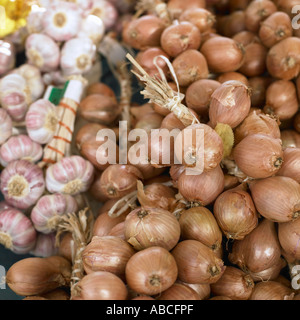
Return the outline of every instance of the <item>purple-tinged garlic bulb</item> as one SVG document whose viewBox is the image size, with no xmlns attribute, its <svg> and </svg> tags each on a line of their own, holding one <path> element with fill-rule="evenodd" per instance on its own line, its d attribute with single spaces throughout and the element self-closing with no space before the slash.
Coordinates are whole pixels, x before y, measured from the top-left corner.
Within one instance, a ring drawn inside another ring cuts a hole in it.
<svg viewBox="0 0 300 320">
<path fill-rule="evenodd" d="M 41 7 L 37 6 L 33 6 L 31 11 L 27 17 L 26 22 L 26 27 L 29 34 L 36 33 L 42 33 L 43 29 L 43 24 L 42 22 L 44 18 L 44 14 L 46 10 L 46 8 Z"/>
<path fill-rule="evenodd" d="M 16 208 L 21 209 L 27 209 L 36 203 L 43 193 L 45 189 L 45 183 L 42 169 L 37 165 L 30 162 L 26 160 L 17 160 L 9 163 L 7 166 L 1 173 L 0 180 L 0 190 L 4 196 L 6 202 Z"/>
<path fill-rule="evenodd" d="M 93 0 L 93 5 L 90 12 L 88 13 L 98 17 L 102 20 L 105 26 L 106 30 L 108 30 L 112 28 L 115 24 L 117 22 L 118 18 L 119 15 L 117 10 L 114 5 L 106 0 Z"/>
<path fill-rule="evenodd" d="M 30 251 L 30 254 L 35 256 L 37 257 L 41 257 L 43 258 L 53 256 L 58 254 L 58 248 L 56 245 L 56 233 L 45 234 L 41 233 L 37 233 L 37 237 L 36 242 L 34 249 Z"/>
<path fill-rule="evenodd" d="M 0 204 L 0 213 L 4 210 L 8 209 L 12 209 L 13 207 L 9 205 L 6 201 L 1 201 Z"/>
<path fill-rule="evenodd" d="M 46 34 L 54 40 L 60 42 L 68 41 L 69 40 L 76 36 L 80 29 L 81 21 L 81 11 L 78 6 L 74 3 L 61 1 L 53 4 L 48 7 L 45 13 L 42 21 L 44 33 Z"/>
<path fill-rule="evenodd" d="M 46 195 L 41 197 L 38 201 L 34 207 L 31 212 L 31 219 L 33 223 L 36 230 L 42 233 L 47 234 L 54 232 L 61 221 L 61 217 L 66 214 L 76 212 L 78 209 L 77 201 L 71 196 L 57 193 L 57 194 Z"/>
<path fill-rule="evenodd" d="M 44 99 L 40 99 L 31 104 L 25 118 L 26 127 L 29 137 L 34 141 L 41 144 L 46 144 L 50 142 L 57 131 L 59 119 L 58 111 L 57 107 L 48 100 Z"/>
<path fill-rule="evenodd" d="M 86 37 L 92 40 L 95 45 L 98 45 L 102 39 L 105 33 L 105 27 L 103 21 L 98 17 L 94 15 L 89 15 L 83 19 L 82 22 L 80 31 L 78 34 L 78 38 L 86 38 Z"/>
<path fill-rule="evenodd" d="M 0 212 L 0 244 L 4 245 L 8 249 L 18 254 L 26 254 L 30 252 L 34 247 L 36 242 L 36 238 L 37 234 L 30 219 L 23 213 L 16 209 L 12 208 L 13 209 L 7 209 Z"/>
<path fill-rule="evenodd" d="M 84 17 L 88 14 L 91 9 L 93 5 L 93 0 L 73 0 L 71 1 L 77 5 L 77 6 L 81 11 L 82 16 Z"/>
<path fill-rule="evenodd" d="M 14 68 L 16 59 L 16 54 L 14 45 L 10 42 L 5 40 L 0 40 L 0 76 L 4 75 L 6 73 L 10 70 Z"/>
<path fill-rule="evenodd" d="M 53 39 L 48 36 L 44 34 L 35 33 L 28 36 L 26 40 L 26 50 L 25 52 L 28 59 L 28 63 L 34 65 L 39 68 L 42 72 L 46 72 L 55 71 L 59 67 L 60 57 L 60 50 L 58 45 Z"/>
<path fill-rule="evenodd" d="M 1 79 L 0 84 L 0 103 L 4 109 L 6 109 L 8 113 L 14 121 L 20 121 L 24 120 L 24 118 L 28 109 L 28 105 L 30 102 L 30 93 L 28 85 L 25 78 L 18 74 L 9 74 Z"/>
<path fill-rule="evenodd" d="M 35 101 L 40 98 L 43 94 L 45 89 L 45 85 L 40 71 L 37 67 L 29 64 L 23 64 L 18 68 L 14 70 L 14 73 L 20 74 L 26 81 L 29 89 L 31 97 L 31 101 Z"/>
<path fill-rule="evenodd" d="M 68 75 L 83 74 L 91 70 L 96 54 L 96 47 L 92 40 L 87 37 L 82 37 L 80 38 L 74 38 L 66 42 L 63 47 L 61 53 L 61 58 L 60 65 L 64 75 Z"/>
<path fill-rule="evenodd" d="M 0 161 L 1 165 L 5 167 L 11 162 L 17 160 L 26 160 L 32 163 L 34 163 L 41 159 L 43 154 L 43 149 L 40 144 L 33 141 L 26 135 L 20 135 L 16 136 L 11 136 L 0 148 Z"/>
<path fill-rule="evenodd" d="M 13 126 L 11 117 L 9 115 L 5 109 L 1 108 L 0 109 L 0 145 L 4 143 L 8 138 L 12 136 L 13 132 Z"/>
<path fill-rule="evenodd" d="M 94 169 L 93 165 L 82 157 L 74 155 L 75 156 L 66 157 L 54 164 L 47 168 L 46 173 L 46 186 L 47 190 L 51 193 L 59 193 L 71 195 L 76 195 L 84 192 L 88 190 L 93 181 L 94 177 Z"/>
</svg>

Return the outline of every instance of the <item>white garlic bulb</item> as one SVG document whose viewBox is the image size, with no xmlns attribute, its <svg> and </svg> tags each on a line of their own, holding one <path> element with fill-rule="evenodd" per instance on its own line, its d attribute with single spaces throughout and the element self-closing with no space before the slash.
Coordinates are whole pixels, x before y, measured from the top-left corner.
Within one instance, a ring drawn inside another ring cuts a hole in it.
<svg viewBox="0 0 300 320">
<path fill-rule="evenodd" d="M 57 2 L 59 3 L 54 3 L 48 7 L 44 15 L 42 23 L 43 23 L 43 29 L 46 34 L 53 39 L 60 42 L 66 41 L 76 36 L 79 31 L 81 23 L 81 11 L 78 6 L 74 3 L 70 2 Z"/>
<path fill-rule="evenodd" d="M 24 120 L 29 104 L 31 100 L 30 95 L 30 91 L 28 87 L 27 83 L 24 77 L 18 74 L 11 73 L 7 75 L 1 79 L 0 84 L 0 103 L 4 109 L 6 109 L 8 113 L 12 118 L 12 119 L 16 121 L 20 121 Z"/>
<path fill-rule="evenodd" d="M 57 107 L 48 100 L 44 99 L 40 99 L 30 105 L 29 109 L 26 115 L 25 122 L 27 131 L 30 138 L 34 141 L 40 144 L 46 144 L 50 142 L 55 134 L 58 128 L 59 116 Z"/>
<path fill-rule="evenodd" d="M 40 71 L 37 67 L 29 64 L 23 64 L 18 68 L 13 71 L 13 72 L 21 75 L 26 80 L 28 87 L 30 91 L 31 99 L 31 101 L 35 101 L 41 97 L 42 96 L 45 89 L 45 85 Z"/>
<path fill-rule="evenodd" d="M 16 56 L 15 48 L 13 44 L 11 42 L 4 40 L 0 40 L 0 75 L 2 75 L 6 73 L 10 70 L 15 66 Z"/>
<path fill-rule="evenodd" d="M 77 201 L 73 197 L 69 195 L 65 195 L 57 193 L 57 194 L 46 195 L 40 198 L 34 207 L 31 212 L 31 219 L 34 225 L 36 230 L 44 234 L 48 234 L 56 230 L 58 225 L 61 221 L 61 217 L 66 214 L 76 212 L 78 209 Z"/>
<path fill-rule="evenodd" d="M 105 28 L 104 24 L 100 18 L 94 15 L 89 15 L 83 19 L 80 31 L 78 34 L 79 39 L 80 38 L 84 37 L 83 38 L 87 37 L 92 40 L 95 45 L 98 45 L 99 43 L 102 39 L 105 33 Z"/>
<path fill-rule="evenodd" d="M 26 22 L 26 27 L 29 34 L 36 33 L 42 33 L 43 29 L 42 21 L 43 21 L 45 11 L 47 9 L 39 6 L 32 6 L 32 10 L 31 11 L 27 17 Z"/>
<path fill-rule="evenodd" d="M 43 72 L 48 72 L 56 70 L 59 66 L 60 56 L 60 51 L 59 47 L 55 41 L 51 38 L 44 34 L 34 33 L 29 35 L 26 41 L 26 55 L 28 59 L 29 64 L 35 65 L 37 67 Z"/>
<path fill-rule="evenodd" d="M 12 206 L 19 209 L 27 209 L 36 203 L 43 193 L 45 189 L 45 183 L 42 169 L 37 165 L 25 160 L 18 160 L 10 162 L 6 167 L 1 173 L 0 180 L 0 189 L 7 203 Z"/>
<path fill-rule="evenodd" d="M 13 129 L 12 120 L 11 118 L 5 109 L 1 108 L 0 109 L 0 145 L 4 143 L 13 133 Z"/>
<path fill-rule="evenodd" d="M 117 10 L 114 5 L 106 0 L 93 0 L 93 5 L 91 11 L 88 13 L 98 17 L 102 20 L 105 26 L 106 30 L 110 29 L 114 26 L 117 21 L 119 15 Z"/>
<path fill-rule="evenodd" d="M 91 9 L 93 5 L 93 0 L 65 0 L 68 1 L 75 3 L 80 10 L 81 10 L 82 16 L 85 16 Z"/>
<path fill-rule="evenodd" d="M 1 146 L 0 151 L 0 162 L 2 166 L 6 167 L 9 162 L 17 160 L 27 160 L 33 163 L 41 159 L 43 153 L 43 149 L 41 145 L 33 141 L 26 135 L 19 135 L 17 136 L 12 136 Z"/>
<path fill-rule="evenodd" d="M 76 195 L 83 192 L 87 191 L 92 183 L 94 178 L 94 169 L 93 165 L 82 157 L 74 155 L 75 156 L 66 157 L 54 164 L 47 168 L 46 173 L 46 186 L 47 190 L 51 193 L 59 193 L 71 195 Z"/>
<path fill-rule="evenodd" d="M 92 68 L 93 62 L 95 58 L 96 52 L 96 47 L 92 40 L 86 37 L 80 38 L 74 38 L 66 42 L 63 47 L 61 53 L 61 58 L 60 65 L 64 75 L 83 74 L 87 72 Z"/>
</svg>

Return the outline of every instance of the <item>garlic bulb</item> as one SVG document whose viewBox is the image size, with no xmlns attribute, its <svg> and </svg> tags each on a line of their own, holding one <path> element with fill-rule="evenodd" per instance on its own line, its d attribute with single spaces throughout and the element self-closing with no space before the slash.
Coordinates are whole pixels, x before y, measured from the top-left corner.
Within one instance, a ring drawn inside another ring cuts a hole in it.
<svg viewBox="0 0 300 320">
<path fill-rule="evenodd" d="M 41 159 L 43 153 L 43 149 L 41 145 L 33 141 L 26 135 L 19 135 L 17 136 L 12 136 L 1 146 L 0 151 L 0 161 L 1 165 L 5 167 L 11 162 L 17 160 L 27 160 L 33 163 Z"/>
<path fill-rule="evenodd" d="M 72 0 L 71 2 L 75 3 L 77 6 L 80 11 L 81 9 L 82 16 L 84 17 L 89 14 L 90 11 L 93 5 L 93 1 L 95 0 Z"/>
<path fill-rule="evenodd" d="M 105 27 L 103 21 L 98 17 L 94 15 L 88 15 L 87 17 L 82 20 L 81 28 L 78 34 L 78 38 L 83 38 L 87 37 L 92 40 L 95 45 L 99 44 L 105 33 Z"/>
<path fill-rule="evenodd" d="M 35 101 L 41 97 L 44 91 L 45 87 L 40 70 L 36 67 L 32 65 L 28 64 L 23 64 L 18 68 L 14 70 L 14 73 L 20 74 L 26 81 L 30 91 L 31 97 L 31 101 Z"/>
<path fill-rule="evenodd" d="M 46 186 L 48 191 L 52 193 L 60 193 L 72 195 L 76 195 L 80 193 L 84 192 L 88 190 L 93 181 L 94 175 L 94 167 L 90 162 L 79 156 L 73 155 L 75 156 L 66 157 L 61 160 L 55 164 L 49 167 L 46 171 Z"/>
<path fill-rule="evenodd" d="M 35 256 L 38 257 L 48 257 L 53 256 L 58 254 L 58 247 L 56 247 L 56 237 L 55 239 L 56 234 L 55 233 L 47 234 L 39 233 L 38 232 L 35 246 L 30 252 L 30 254 Z"/>
<path fill-rule="evenodd" d="M 81 12 L 76 4 L 69 2 L 61 1 L 56 3 L 55 2 L 48 7 L 43 17 L 42 25 L 45 33 L 54 40 L 60 42 L 67 41 L 76 36 L 79 31 L 81 22 Z"/>
<path fill-rule="evenodd" d="M 74 38 L 66 42 L 63 47 L 61 52 L 61 56 L 60 65 L 64 75 L 82 74 L 87 72 L 91 69 L 96 53 L 96 47 L 91 39 L 84 37 L 79 38 Z"/>
<path fill-rule="evenodd" d="M 45 10 L 46 12 L 46 8 L 41 7 L 37 6 L 33 6 L 31 11 L 27 17 L 26 22 L 26 28 L 29 34 L 36 33 L 42 33 L 43 29 L 42 21 L 43 21 Z"/>
<path fill-rule="evenodd" d="M 2 172 L 0 178 L 0 190 L 4 196 L 7 203 L 19 209 L 26 209 L 35 204 L 40 197 L 43 193 L 45 189 L 45 183 L 42 169 L 26 160 L 17 160 L 9 163 L 6 168 Z"/>
<path fill-rule="evenodd" d="M 58 225 L 61 220 L 61 216 L 68 213 L 72 213 L 77 211 L 78 207 L 77 202 L 72 196 L 60 194 L 52 194 L 50 195 L 46 195 L 41 197 L 38 201 L 34 207 L 31 212 L 31 219 L 33 223 L 36 230 L 42 233 L 47 234 L 51 233 L 56 230 Z"/>
<path fill-rule="evenodd" d="M 14 121 L 22 121 L 24 118 L 28 108 L 28 103 L 30 103 L 30 99 L 29 90 L 27 83 L 24 77 L 18 74 L 9 74 L 1 79 L 0 86 L 0 103 L 4 109 L 5 108 Z"/>
<path fill-rule="evenodd" d="M 26 41 L 25 45 L 26 51 L 26 55 L 28 59 L 28 63 L 34 65 L 39 68 L 43 72 L 48 72 L 56 70 L 58 68 L 60 59 L 60 50 L 58 44 L 51 38 L 44 34 L 34 33 L 29 35 Z"/>
<path fill-rule="evenodd" d="M 13 131 L 12 119 L 11 118 L 5 109 L 1 108 L 0 109 L 0 145 L 3 143 L 12 135 Z"/>
<path fill-rule="evenodd" d="M 10 42 L 5 40 L 0 40 L 0 75 L 2 75 L 6 73 L 14 67 L 16 59 L 16 54 L 14 45 Z"/>
<path fill-rule="evenodd" d="M 93 0 L 93 5 L 90 12 L 88 13 L 98 17 L 102 20 L 105 26 L 106 30 L 108 30 L 112 28 L 115 24 L 118 18 L 118 12 L 114 5 L 109 2 L 106 0 Z"/>
<path fill-rule="evenodd" d="M 30 138 L 34 141 L 41 144 L 45 144 L 50 142 L 58 128 L 58 124 L 59 120 L 57 108 L 49 100 L 43 99 L 39 99 L 30 106 L 25 118 L 26 126 L 27 131 Z"/>
<path fill-rule="evenodd" d="M 34 228 L 30 219 L 24 214 L 20 211 L 14 208 L 10 208 L 5 210 L 1 211 L 0 216 L 0 244 L 3 244 L 5 247 L 18 254 L 27 254 L 32 250 L 35 245 L 36 241 L 36 232 Z"/>
</svg>

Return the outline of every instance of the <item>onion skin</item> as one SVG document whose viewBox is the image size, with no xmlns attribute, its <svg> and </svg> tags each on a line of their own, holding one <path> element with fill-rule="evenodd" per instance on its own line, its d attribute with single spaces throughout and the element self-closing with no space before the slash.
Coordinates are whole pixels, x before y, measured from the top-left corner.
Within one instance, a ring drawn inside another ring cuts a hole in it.
<svg viewBox="0 0 300 320">
<path fill-rule="evenodd" d="M 295 260 L 299 260 L 300 258 L 300 245 L 299 247 L 300 239 L 299 233 L 300 223 L 300 219 L 297 219 L 297 220 L 284 223 L 280 223 L 278 226 L 278 235 L 280 244 L 283 249 L 289 256 Z"/>
<path fill-rule="evenodd" d="M 231 266 L 227 266 L 221 278 L 215 283 L 211 284 L 211 288 L 212 292 L 215 296 L 226 296 L 234 300 L 248 300 L 252 293 L 254 286 L 254 282 L 252 278 L 240 269 Z"/>
<path fill-rule="evenodd" d="M 219 195 L 214 204 L 214 215 L 221 229 L 228 239 L 242 240 L 244 237 L 257 227 L 258 221 L 258 216 L 254 204 L 250 195 L 245 191 L 242 190 L 241 191 L 239 187 L 226 191 Z"/>
<path fill-rule="evenodd" d="M 210 11 L 203 8 L 190 8 L 192 9 L 187 9 L 183 11 L 181 15 L 179 17 L 179 21 L 187 21 L 193 24 L 198 28 L 201 33 L 205 33 L 211 31 L 215 23 L 215 17 Z"/>
<path fill-rule="evenodd" d="M 242 82 L 243 83 L 247 86 L 249 85 L 248 78 L 244 75 L 242 73 L 238 72 L 234 71 L 236 72 L 227 72 L 222 74 L 217 78 L 218 82 L 222 83 L 233 80 Z"/>
<path fill-rule="evenodd" d="M 290 289 L 282 284 L 274 281 L 268 281 L 266 282 L 261 282 L 256 284 L 252 294 L 250 298 L 250 300 L 293 300 L 294 296 L 294 294 L 291 289 Z"/>
<path fill-rule="evenodd" d="M 286 260 L 282 258 L 280 258 L 276 263 L 271 266 L 271 267 L 264 270 L 256 273 L 248 271 L 247 271 L 255 282 L 265 281 L 276 280 L 280 274 L 281 270 L 287 265 Z"/>
<path fill-rule="evenodd" d="M 234 71 L 238 70 L 242 65 L 244 61 L 244 49 L 242 45 L 236 41 L 230 38 L 226 37 L 216 36 L 218 37 L 213 37 L 205 41 L 201 47 L 200 52 L 205 56 L 208 66 L 209 70 L 216 73 L 222 73 Z"/>
<path fill-rule="evenodd" d="M 282 130 L 281 133 L 281 138 L 283 146 L 283 148 L 291 147 L 295 148 L 300 148 L 300 134 L 298 133 L 294 130 Z"/>
<path fill-rule="evenodd" d="M 180 176 L 178 180 L 178 187 L 179 191 L 186 200 L 193 202 L 199 202 L 203 207 L 213 202 L 217 197 L 224 189 L 224 175 L 222 170 L 219 165 L 216 168 L 210 171 L 203 173 L 199 175 L 187 175 L 184 171 Z"/>
<path fill-rule="evenodd" d="M 276 222 L 287 222 L 298 218 L 300 214 L 300 185 L 296 181 L 288 177 L 277 176 L 271 177 L 262 180 L 258 180 L 250 182 L 251 195 L 257 210 L 261 215 L 270 220 Z"/>
<path fill-rule="evenodd" d="M 269 177 L 277 173 L 281 167 L 283 160 L 283 154 L 282 147 L 280 139 L 276 139 L 272 137 L 260 134 L 247 135 L 234 149 L 233 152 L 233 156 L 236 163 L 240 170 L 242 170 L 247 176 L 260 179 Z"/>
<path fill-rule="evenodd" d="M 195 291 L 190 287 L 184 284 L 180 283 L 174 283 L 172 286 L 160 294 L 157 300 L 200 300 L 200 298 L 196 291 Z"/>
<path fill-rule="evenodd" d="M 182 212 L 179 219 L 179 223 L 181 228 L 181 238 L 184 240 L 196 240 L 201 242 L 216 252 L 221 247 L 222 241 L 222 233 L 213 214 L 207 208 L 203 207 L 196 207 L 188 209 Z"/>
<path fill-rule="evenodd" d="M 265 270 L 272 267 L 274 265 L 280 260 L 281 253 L 281 249 L 274 223 L 264 218 L 255 229 L 242 240 L 235 241 L 233 245 L 232 251 L 229 255 L 229 261 L 234 264 L 237 264 L 240 268 L 246 272 L 257 273 Z"/>
<path fill-rule="evenodd" d="M 282 176 L 289 177 L 295 180 L 299 183 L 300 183 L 300 148 L 285 148 L 283 152 L 283 155 L 284 161 L 280 169 L 277 173 L 278 176 Z"/>
<path fill-rule="evenodd" d="M 178 270 L 175 259 L 171 253 L 162 247 L 150 247 L 134 254 L 129 260 L 126 266 L 126 279 L 128 286 L 139 294 L 150 295 L 156 295 L 166 290 L 174 284 L 177 278 Z"/>
<path fill-rule="evenodd" d="M 209 116 L 212 126 L 215 127 L 219 123 L 228 124 L 232 128 L 237 127 L 246 117 L 250 111 L 251 103 L 250 93 L 248 87 L 241 82 L 232 80 L 224 83 L 218 88 L 214 92 L 211 97 L 211 101 L 209 111 Z"/>
<path fill-rule="evenodd" d="M 180 14 L 182 14 L 185 10 L 189 9 L 204 8 L 206 7 L 206 1 L 204 0 L 189 0 L 185 1 L 179 0 L 171 0 L 167 2 L 167 7 L 171 14 L 174 19 L 175 19 L 179 18 Z"/>
<path fill-rule="evenodd" d="M 209 248 L 200 242 L 195 240 L 185 240 L 178 243 L 175 248 L 171 252 L 175 259 L 178 267 L 178 276 L 179 280 L 189 283 L 194 283 L 209 284 L 214 283 L 220 279 L 226 268 L 222 260 L 216 256 L 214 252 Z"/>
<path fill-rule="evenodd" d="M 249 86 L 251 90 L 251 103 L 252 107 L 255 107 L 260 108 L 264 106 L 266 98 L 266 92 L 267 88 L 273 79 L 270 77 L 265 77 L 259 76 L 257 77 L 252 77 L 248 79 L 249 83 Z"/>
<path fill-rule="evenodd" d="M 300 39 L 296 37 L 289 37 L 276 44 L 270 49 L 268 53 L 266 62 L 268 71 L 272 77 L 284 80 L 291 80 L 299 75 L 300 69 Z"/>
</svg>

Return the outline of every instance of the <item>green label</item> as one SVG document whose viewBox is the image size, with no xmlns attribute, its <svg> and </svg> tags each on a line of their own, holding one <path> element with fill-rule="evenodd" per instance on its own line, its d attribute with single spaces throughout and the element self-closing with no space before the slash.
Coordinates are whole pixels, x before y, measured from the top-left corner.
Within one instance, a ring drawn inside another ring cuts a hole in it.
<svg viewBox="0 0 300 320">
<path fill-rule="evenodd" d="M 64 86 L 63 88 L 54 88 L 52 89 L 49 97 L 48 100 L 54 104 L 54 105 L 58 105 L 63 97 L 68 86 L 69 82 L 70 81 L 67 81 Z"/>
</svg>

